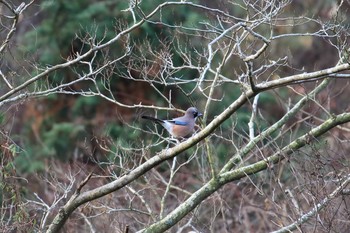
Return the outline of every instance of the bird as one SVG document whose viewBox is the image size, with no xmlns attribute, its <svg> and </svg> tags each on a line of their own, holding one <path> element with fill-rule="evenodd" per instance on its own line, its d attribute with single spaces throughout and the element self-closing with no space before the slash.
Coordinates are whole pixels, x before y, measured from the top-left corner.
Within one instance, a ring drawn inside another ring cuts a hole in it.
<svg viewBox="0 0 350 233">
<path fill-rule="evenodd" d="M 150 120 L 161 125 L 168 131 L 171 136 L 177 139 L 185 138 L 190 137 L 193 133 L 196 119 L 201 116 L 204 115 L 198 111 L 196 107 L 191 107 L 189 108 L 188 108 L 183 116 L 177 118 L 166 120 L 159 119 L 154 117 L 142 115 L 141 118 L 145 119 Z"/>
</svg>

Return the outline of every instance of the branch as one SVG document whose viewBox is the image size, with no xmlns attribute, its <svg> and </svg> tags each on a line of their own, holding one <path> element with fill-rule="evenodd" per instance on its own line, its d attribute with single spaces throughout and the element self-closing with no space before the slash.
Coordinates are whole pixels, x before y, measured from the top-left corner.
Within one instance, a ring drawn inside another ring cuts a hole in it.
<svg viewBox="0 0 350 233">
<path fill-rule="evenodd" d="M 255 137 L 242 149 L 231 158 L 225 165 L 221 170 L 220 173 L 223 173 L 228 171 L 231 169 L 247 155 L 251 150 L 251 149 L 255 147 L 258 142 L 266 138 L 278 130 L 290 119 L 298 113 L 303 106 L 307 103 L 310 98 L 314 98 L 316 94 L 317 94 L 321 91 L 328 85 L 330 79 L 326 79 L 318 86 L 311 92 L 298 101 L 282 118 L 265 130 L 260 134 Z"/>
<path fill-rule="evenodd" d="M 337 197 L 340 193 L 341 194 L 344 189 L 350 182 L 350 175 L 347 175 L 344 179 L 342 183 L 330 194 L 326 197 L 307 213 L 303 215 L 297 220 L 293 223 L 276 231 L 271 232 L 274 233 L 288 233 L 294 231 L 299 226 L 309 220 L 312 216 L 316 215 L 316 214 L 330 203 L 330 201 Z"/>
<path fill-rule="evenodd" d="M 49 227 L 48 233 L 56 232 L 60 229 L 71 214 L 76 208 L 85 203 L 101 197 L 119 189 L 130 183 L 151 169 L 164 161 L 173 157 L 186 150 L 205 138 L 209 135 L 244 104 L 251 98 L 257 94 L 251 90 L 247 90 L 235 101 L 228 107 L 200 132 L 189 139 L 172 148 L 163 150 L 159 153 L 127 174 L 112 182 L 97 188 L 90 191 L 87 191 L 77 195 L 73 195 L 69 201 L 64 205 Z M 348 69 L 349 65 L 345 64 L 321 71 L 301 75 L 305 78 L 312 78 L 318 75 L 325 75 L 326 72 L 335 72 L 341 70 Z M 272 89 L 278 87 L 284 83 L 293 79 L 289 77 L 278 80 L 279 82 L 271 81 L 266 83 L 266 88 Z M 222 169 L 221 174 L 223 174 L 225 170 L 228 171 L 233 165 L 232 160 Z M 298 75 L 290 77 L 296 77 L 300 79 Z M 268 161 L 262 161 L 266 163 Z M 327 120 L 324 124 L 328 122 Z"/>
<path fill-rule="evenodd" d="M 254 122 L 256 117 L 257 111 L 257 107 L 260 94 L 259 96 L 259 94 L 255 96 L 254 99 L 252 106 L 252 113 L 250 119 L 249 123 L 248 121 L 249 133 L 249 137 L 251 141 L 254 139 L 255 132 L 254 127 Z"/>
<path fill-rule="evenodd" d="M 343 113 L 329 119 L 319 126 L 313 129 L 306 134 L 298 138 L 280 151 L 263 160 L 247 166 L 224 173 L 222 173 L 205 184 L 183 203 L 164 218 L 158 222 L 150 226 L 146 229 L 141 231 L 144 233 L 154 233 L 163 232 L 173 226 L 197 206 L 204 200 L 224 185 L 228 183 L 259 172 L 264 170 L 272 163 L 277 163 L 286 158 L 286 155 L 290 155 L 297 150 L 309 143 L 311 137 L 316 138 L 327 132 L 334 127 L 340 124 L 346 123 L 350 121 L 350 113 Z"/>
<path fill-rule="evenodd" d="M 201 87 L 201 85 L 204 79 L 207 72 L 210 68 L 215 54 L 215 52 L 213 52 L 213 45 L 216 43 L 228 33 L 236 29 L 241 27 L 246 24 L 242 23 L 244 22 L 240 22 L 223 31 L 220 35 L 210 42 L 207 47 L 208 47 L 208 53 L 207 64 L 200 76 L 198 86 L 202 92 L 204 92 Z"/>
<path fill-rule="evenodd" d="M 31 5 L 34 1 L 35 0 L 32 0 L 32 1 L 27 4 L 26 4 L 23 2 L 15 9 L 8 3 L 5 1 L 1 1 L 1 3 L 2 3 L 11 10 L 14 15 L 13 17 L 13 21 L 10 29 L 6 36 L 5 40 L 3 42 L 0 47 L 0 54 L 2 55 L 10 40 L 14 34 L 15 33 L 19 18 L 19 15 L 22 14 L 25 9 Z"/>
<path fill-rule="evenodd" d="M 6 84 L 10 89 L 13 89 L 12 85 L 9 83 L 5 76 L 0 69 L 0 75 Z"/>
<path fill-rule="evenodd" d="M 321 77 L 325 78 L 330 75 L 336 77 L 334 74 L 342 71 L 349 70 L 350 68 L 350 64 L 346 63 L 346 64 L 337 65 L 333 67 L 326 69 L 314 72 L 299 74 L 275 80 L 269 81 L 264 83 L 256 84 L 255 87 L 258 91 L 261 91 L 273 88 L 284 86 L 298 82 L 305 82 L 309 80 L 312 80 L 316 78 Z M 344 76 L 342 77 L 346 77 L 348 76 Z"/>
<path fill-rule="evenodd" d="M 60 64 L 55 65 L 49 68 L 47 68 L 42 72 L 35 76 L 31 78 L 25 82 L 9 91 L 5 94 L 0 97 L 0 108 L 3 104 L 3 101 L 14 94 L 22 90 L 38 80 L 46 77 L 51 73 L 57 70 L 65 68 L 70 67 L 75 64 L 79 63 L 89 56 L 97 51 L 101 50 L 113 44 L 119 40 L 125 35 L 129 34 L 132 31 L 139 27 L 160 10 L 164 7 L 170 5 L 175 5 L 177 2 L 167 2 L 157 6 L 151 13 L 137 23 L 134 24 L 130 27 L 122 31 L 113 38 L 106 42 L 99 45 L 91 45 L 91 48 L 86 52 L 81 55 L 77 54 L 79 55 L 73 59 Z M 184 4 L 186 3 L 181 3 Z"/>
<path fill-rule="evenodd" d="M 70 199 L 60 210 L 50 225 L 47 232 L 48 233 L 58 232 L 75 209 L 85 203 L 104 196 L 121 188 L 130 183 L 154 167 L 166 160 L 170 159 L 201 141 L 211 133 L 218 127 L 238 109 L 254 94 L 248 91 L 243 94 L 223 112 L 219 115 L 206 127 L 202 131 L 185 141 L 172 148 L 163 150 L 133 170 L 114 181 L 89 191 L 84 192 L 73 196 Z"/>
<path fill-rule="evenodd" d="M 88 176 L 80 183 L 76 190 L 76 192 L 77 194 L 81 192 L 81 189 L 85 186 L 92 176 L 92 172 L 90 172 Z"/>
</svg>

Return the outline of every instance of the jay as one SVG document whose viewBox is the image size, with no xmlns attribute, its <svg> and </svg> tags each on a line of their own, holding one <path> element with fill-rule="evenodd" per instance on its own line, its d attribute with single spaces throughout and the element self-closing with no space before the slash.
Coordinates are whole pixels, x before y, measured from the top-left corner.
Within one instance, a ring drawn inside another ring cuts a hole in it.
<svg viewBox="0 0 350 233">
<path fill-rule="evenodd" d="M 175 138 L 185 138 L 191 136 L 193 133 L 195 125 L 196 118 L 202 116 L 203 114 L 198 111 L 196 107 L 190 107 L 183 116 L 169 120 L 164 120 L 156 118 L 149 116 L 140 116 L 144 119 L 147 119 L 155 122 L 163 126 L 170 134 L 172 136 Z"/>
</svg>

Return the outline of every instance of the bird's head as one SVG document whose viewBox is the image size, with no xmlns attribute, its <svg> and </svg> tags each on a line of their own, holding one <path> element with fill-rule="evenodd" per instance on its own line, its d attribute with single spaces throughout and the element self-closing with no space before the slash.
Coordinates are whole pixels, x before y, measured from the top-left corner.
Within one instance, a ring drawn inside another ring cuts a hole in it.
<svg viewBox="0 0 350 233">
<path fill-rule="evenodd" d="M 194 118 L 201 117 L 203 114 L 198 111 L 197 108 L 193 107 L 191 107 L 187 109 L 186 114 L 187 115 Z"/>
</svg>

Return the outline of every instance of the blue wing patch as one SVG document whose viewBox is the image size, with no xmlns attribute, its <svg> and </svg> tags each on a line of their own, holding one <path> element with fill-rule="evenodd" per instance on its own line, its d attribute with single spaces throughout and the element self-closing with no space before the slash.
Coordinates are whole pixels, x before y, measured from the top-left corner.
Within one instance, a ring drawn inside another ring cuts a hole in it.
<svg viewBox="0 0 350 233">
<path fill-rule="evenodd" d="M 176 125 L 180 125 L 184 126 L 188 125 L 188 123 L 183 121 L 173 120 L 169 120 L 169 122 L 175 124 Z"/>
</svg>

